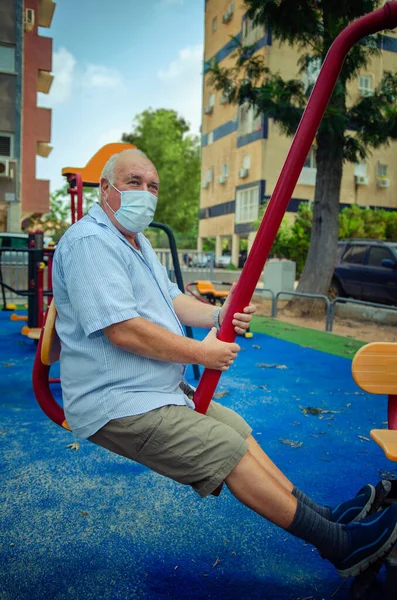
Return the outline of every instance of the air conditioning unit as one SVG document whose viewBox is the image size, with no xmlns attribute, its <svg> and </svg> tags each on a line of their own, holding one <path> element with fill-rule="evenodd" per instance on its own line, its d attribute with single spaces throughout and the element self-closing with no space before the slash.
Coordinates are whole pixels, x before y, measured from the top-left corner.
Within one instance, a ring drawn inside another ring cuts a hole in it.
<svg viewBox="0 0 397 600">
<path fill-rule="evenodd" d="M 209 185 L 209 182 L 206 180 L 205 179 L 202 183 L 202 189 L 207 189 Z"/>
<path fill-rule="evenodd" d="M 222 175 L 218 176 L 218 183 L 221 184 L 225 184 L 227 180 L 227 177 L 225 175 Z"/>
<path fill-rule="evenodd" d="M 360 176 L 356 176 L 355 179 L 356 185 L 368 185 L 368 177 L 364 175 L 358 175 Z"/>
<path fill-rule="evenodd" d="M 225 24 L 229 23 L 233 15 L 233 10 L 229 5 L 229 9 L 223 14 L 222 18 L 222 22 Z"/>
<path fill-rule="evenodd" d="M 0 158 L 0 177 L 6 178 L 10 178 L 10 163 L 9 159 L 4 158 Z"/>
<path fill-rule="evenodd" d="M 249 170 L 248 169 L 243 167 L 239 169 L 238 176 L 240 178 L 246 178 L 248 175 Z"/>
<path fill-rule="evenodd" d="M 207 115 L 209 115 L 213 113 L 213 105 L 206 105 L 204 109 L 204 113 Z"/>
<path fill-rule="evenodd" d="M 220 98 L 220 104 L 227 104 L 229 101 L 228 96 L 226 94 L 222 94 Z"/>
<path fill-rule="evenodd" d="M 390 186 L 390 180 L 387 178 L 378 178 L 377 183 L 377 187 L 382 188 L 389 188 Z"/>
<path fill-rule="evenodd" d="M 33 31 L 35 22 L 35 14 L 33 9 L 25 9 L 24 20 L 24 29 L 25 31 L 29 32 Z"/>
</svg>

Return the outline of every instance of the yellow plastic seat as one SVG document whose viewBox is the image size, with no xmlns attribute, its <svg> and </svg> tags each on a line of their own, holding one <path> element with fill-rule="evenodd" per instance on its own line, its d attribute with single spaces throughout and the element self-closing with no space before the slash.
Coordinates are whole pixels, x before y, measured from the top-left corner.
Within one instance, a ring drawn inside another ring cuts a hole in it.
<svg viewBox="0 0 397 600">
<path fill-rule="evenodd" d="M 385 429 L 383 430 L 372 430 L 370 434 L 373 440 L 381 447 L 385 454 L 388 459 L 392 461 L 397 462 L 397 430 L 391 430 Z"/>
<path fill-rule="evenodd" d="M 41 359 L 42 363 L 49 366 L 59 360 L 61 348 L 60 341 L 55 328 L 56 315 L 57 315 L 54 301 L 53 299 L 48 310 L 47 316 L 44 327 L 41 350 Z"/>
<path fill-rule="evenodd" d="M 205 280 L 200 280 L 195 282 L 198 292 L 202 295 L 207 296 L 209 295 L 215 298 L 226 298 L 229 292 L 226 291 L 216 290 L 212 282 Z"/>
<path fill-rule="evenodd" d="M 81 175 L 83 185 L 92 186 L 98 186 L 99 181 L 102 170 L 108 159 L 115 154 L 122 152 L 123 150 L 134 149 L 137 147 L 127 143 L 111 143 L 105 145 L 96 152 L 94 156 L 90 159 L 85 167 L 64 167 L 62 170 L 62 175 L 66 176 L 78 173 Z"/>
<path fill-rule="evenodd" d="M 380 342 L 367 344 L 358 351 L 355 356 L 352 363 L 352 374 L 355 381 L 358 386 L 365 391 L 374 394 L 384 394 L 388 395 L 388 421 L 389 429 L 375 429 L 370 432 L 371 437 L 382 449 L 387 457 L 391 460 L 397 462 L 397 418 L 396 414 L 397 406 L 397 343 L 384 343 Z"/>
<path fill-rule="evenodd" d="M 369 393 L 394 395 L 397 394 L 397 343 L 382 343 L 380 342 L 367 344 L 358 351 L 353 359 L 352 368 L 353 377 L 358 386 Z"/>
</svg>

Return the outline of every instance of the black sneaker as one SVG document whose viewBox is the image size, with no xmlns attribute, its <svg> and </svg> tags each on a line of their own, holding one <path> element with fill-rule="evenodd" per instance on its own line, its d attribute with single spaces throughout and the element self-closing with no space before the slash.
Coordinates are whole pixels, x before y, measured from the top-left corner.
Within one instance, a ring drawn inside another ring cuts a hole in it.
<svg viewBox="0 0 397 600">
<path fill-rule="evenodd" d="M 343 526 L 350 539 L 349 550 L 347 556 L 341 557 L 340 559 L 331 561 L 334 565 L 342 577 L 356 576 L 367 568 L 375 561 L 387 555 L 389 551 L 395 543 L 397 539 L 397 504 L 392 504 L 389 508 L 369 516 L 363 520 L 358 522 L 354 522 Z"/>
</svg>

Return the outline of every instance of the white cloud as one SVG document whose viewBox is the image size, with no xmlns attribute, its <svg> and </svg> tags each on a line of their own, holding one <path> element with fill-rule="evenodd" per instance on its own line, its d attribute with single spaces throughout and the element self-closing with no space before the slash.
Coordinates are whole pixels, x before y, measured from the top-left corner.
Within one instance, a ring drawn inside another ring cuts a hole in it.
<svg viewBox="0 0 397 600">
<path fill-rule="evenodd" d="M 120 72 L 102 65 L 89 64 L 85 69 L 84 73 L 82 74 L 81 83 L 83 87 L 107 88 L 120 87 L 124 85 L 122 76 Z"/>
<path fill-rule="evenodd" d="M 73 55 L 69 51 L 62 47 L 53 54 L 53 67 L 52 71 L 54 78 L 47 101 L 52 105 L 59 104 L 66 102 L 71 95 L 73 82 L 75 71 L 76 61 Z"/>
<path fill-rule="evenodd" d="M 170 62 L 168 66 L 158 71 L 157 76 L 162 83 L 162 88 L 161 92 L 162 104 L 174 109 L 190 123 L 192 132 L 198 134 L 200 129 L 201 119 L 202 85 L 203 44 L 197 44 L 197 45 L 186 47 L 179 51 L 178 58 Z"/>
<path fill-rule="evenodd" d="M 203 57 L 203 44 L 199 44 L 195 46 L 187 47 L 179 51 L 179 57 L 170 63 L 167 68 L 158 70 L 157 75 L 160 80 L 165 80 L 174 79 L 187 72 L 191 72 L 192 68 L 195 72 L 199 66 L 201 72 L 201 68 Z"/>
<path fill-rule="evenodd" d="M 104 132 L 98 137 L 97 146 L 99 148 L 106 144 L 111 143 L 117 142 L 121 141 L 121 135 L 127 131 L 127 129 L 117 128 L 118 127 L 113 127 Z"/>
</svg>

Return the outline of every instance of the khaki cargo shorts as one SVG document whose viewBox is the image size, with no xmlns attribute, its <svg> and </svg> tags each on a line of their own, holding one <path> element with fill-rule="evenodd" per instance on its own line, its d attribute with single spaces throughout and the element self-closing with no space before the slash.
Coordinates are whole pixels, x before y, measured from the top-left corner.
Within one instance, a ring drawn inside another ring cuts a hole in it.
<svg viewBox="0 0 397 600">
<path fill-rule="evenodd" d="M 215 402 L 211 402 L 205 416 L 185 406 L 168 405 L 143 414 L 112 420 L 89 438 L 90 441 L 120 455 L 124 456 L 180 483 L 191 485 L 203 498 L 214 491 L 225 479 L 248 450 L 247 438 L 252 431 L 248 424 L 235 412 Z"/>
</svg>

